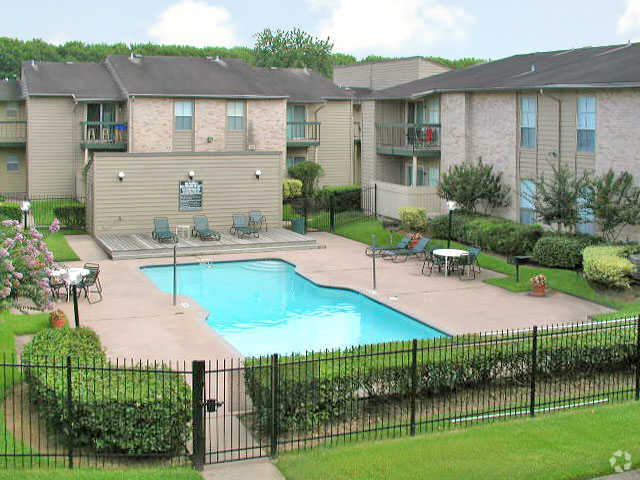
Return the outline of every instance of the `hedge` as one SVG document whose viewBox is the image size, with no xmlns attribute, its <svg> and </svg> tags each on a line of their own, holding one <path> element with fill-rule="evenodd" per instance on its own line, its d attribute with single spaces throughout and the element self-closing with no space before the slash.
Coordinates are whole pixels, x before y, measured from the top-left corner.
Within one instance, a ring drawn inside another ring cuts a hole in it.
<svg viewBox="0 0 640 480">
<path fill-rule="evenodd" d="M 364 402 L 402 403 L 409 396 L 411 383 L 410 342 L 395 342 L 304 356 L 280 357 L 276 395 L 276 408 L 278 431 L 283 433 L 313 428 L 330 421 L 351 421 L 357 418 Z M 448 339 L 426 340 L 418 343 L 416 393 L 418 397 L 427 398 L 473 389 L 501 388 L 528 385 L 531 368 L 531 340 L 522 336 L 483 336 L 473 335 Z M 541 381 L 561 377 L 574 378 L 599 372 L 630 371 L 636 357 L 635 330 L 621 329 L 598 332 L 579 330 L 566 335 L 552 336 L 539 335 L 538 341 L 536 374 Z M 250 358 L 245 360 L 247 368 L 245 378 L 246 386 L 256 413 L 256 430 L 262 434 L 268 434 L 272 427 L 272 374 L 268 358 Z M 481 341 L 490 338 L 491 343 L 483 345 Z"/>
<path fill-rule="evenodd" d="M 413 232 L 419 231 L 423 231 L 426 226 L 426 212 L 425 208 L 419 207 L 400 207 L 398 210 L 400 219 L 404 226 L 409 230 Z"/>
<path fill-rule="evenodd" d="M 20 220 L 23 218 L 23 214 L 21 210 L 19 205 L 15 203 L 5 202 L 0 202 L 0 220 L 4 220 L 8 219 L 15 220 Z"/>
<path fill-rule="evenodd" d="M 86 214 L 84 205 L 70 205 L 66 206 L 54 207 L 54 215 L 59 221 L 61 225 L 72 228 L 82 228 L 85 226 Z"/>
<path fill-rule="evenodd" d="M 164 366 L 128 368 L 119 365 L 117 369 L 106 358 L 96 334 L 87 328 L 42 330 L 23 349 L 23 360 L 31 366 L 26 368 L 26 379 L 29 385 L 30 397 L 36 404 L 42 416 L 53 429 L 61 433 L 69 444 L 75 447 L 90 447 L 97 452 L 120 453 L 139 456 L 168 454 L 183 451 L 189 438 L 191 413 L 190 389 L 181 375 L 169 372 Z M 72 356 L 72 407 L 70 412 L 67 406 L 67 369 L 59 367 L 65 365 L 67 355 Z"/>
<path fill-rule="evenodd" d="M 604 241 L 597 237 L 586 235 L 549 235 L 541 238 L 537 241 L 533 249 L 533 255 L 536 261 L 541 265 L 548 267 L 574 269 L 578 269 L 582 267 L 582 253 L 585 248 L 594 245 L 600 244 Z"/>
<path fill-rule="evenodd" d="M 326 186 L 319 190 L 316 194 L 317 199 L 321 202 L 321 204 L 328 208 L 330 201 L 333 201 L 334 210 L 337 212 L 361 209 L 361 197 L 362 187 L 359 185 L 347 185 L 343 186 Z"/>
<path fill-rule="evenodd" d="M 626 258 L 630 254 L 636 251 L 637 247 L 631 246 L 593 246 L 585 248 L 583 252 L 583 270 L 585 278 L 592 281 L 608 287 L 619 288 L 630 288 L 630 277 L 636 270 L 636 266 Z"/>
</svg>

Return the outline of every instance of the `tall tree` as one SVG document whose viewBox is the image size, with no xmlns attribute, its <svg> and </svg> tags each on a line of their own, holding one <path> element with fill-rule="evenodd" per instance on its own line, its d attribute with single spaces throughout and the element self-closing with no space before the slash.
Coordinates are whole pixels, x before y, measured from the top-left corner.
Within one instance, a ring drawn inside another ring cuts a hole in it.
<svg viewBox="0 0 640 480">
<path fill-rule="evenodd" d="M 327 77 L 331 77 L 333 68 L 332 57 L 333 45 L 328 38 L 324 40 L 314 37 L 298 28 L 288 31 L 277 29 L 275 32 L 268 28 L 255 35 L 256 39 L 254 50 L 255 65 L 265 67 L 294 67 L 298 68 L 309 67 Z"/>
</svg>

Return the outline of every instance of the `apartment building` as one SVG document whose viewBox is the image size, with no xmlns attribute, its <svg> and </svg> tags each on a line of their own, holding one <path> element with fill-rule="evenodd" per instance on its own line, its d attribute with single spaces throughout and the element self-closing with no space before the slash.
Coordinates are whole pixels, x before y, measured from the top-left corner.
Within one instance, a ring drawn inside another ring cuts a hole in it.
<svg viewBox="0 0 640 480">
<path fill-rule="evenodd" d="M 0 192 L 23 192 L 27 174 L 25 155 L 26 147 L 26 133 L 25 104 L 20 83 L 14 80 L 0 80 Z"/>
</svg>

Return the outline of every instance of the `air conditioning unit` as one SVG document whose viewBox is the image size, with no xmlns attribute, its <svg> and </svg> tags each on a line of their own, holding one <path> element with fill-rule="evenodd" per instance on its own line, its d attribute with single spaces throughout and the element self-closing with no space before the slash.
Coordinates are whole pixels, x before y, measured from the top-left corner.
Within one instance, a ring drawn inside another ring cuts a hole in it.
<svg viewBox="0 0 640 480">
<path fill-rule="evenodd" d="M 256 149 L 256 148 L 255 144 L 249 144 L 248 146 L 248 150 L 251 151 L 255 151 Z"/>
</svg>

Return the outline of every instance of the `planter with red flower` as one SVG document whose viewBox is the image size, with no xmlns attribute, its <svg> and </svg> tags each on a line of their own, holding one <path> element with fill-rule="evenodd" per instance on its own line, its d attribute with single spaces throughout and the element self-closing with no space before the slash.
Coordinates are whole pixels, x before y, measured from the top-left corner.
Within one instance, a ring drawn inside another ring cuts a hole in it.
<svg viewBox="0 0 640 480">
<path fill-rule="evenodd" d="M 534 296 L 539 296 L 541 297 L 546 296 L 547 290 L 547 277 L 543 274 L 538 274 L 530 279 L 531 293 Z"/>
<path fill-rule="evenodd" d="M 49 317 L 50 323 L 51 328 L 62 328 L 66 326 L 68 322 L 67 318 L 64 312 L 58 309 L 50 313 Z"/>
</svg>

